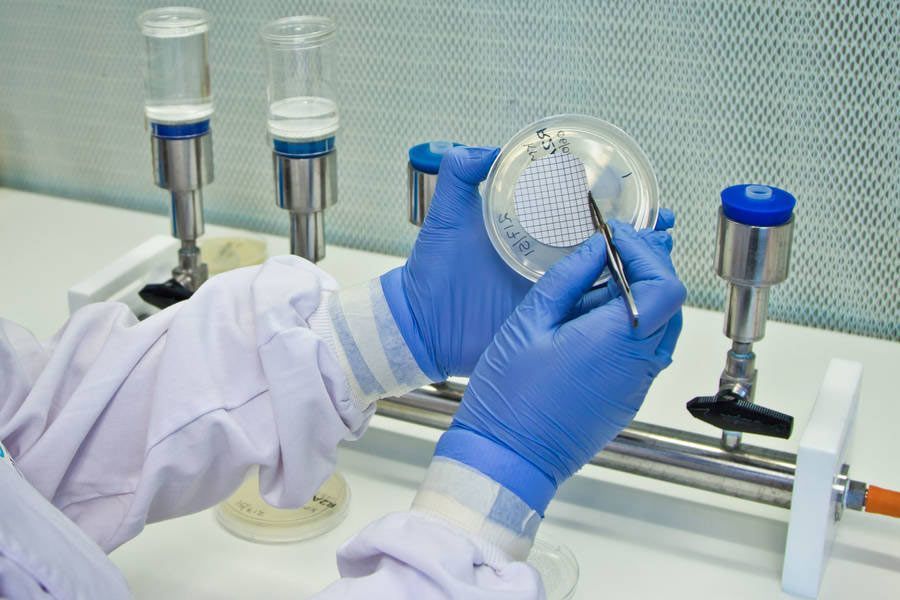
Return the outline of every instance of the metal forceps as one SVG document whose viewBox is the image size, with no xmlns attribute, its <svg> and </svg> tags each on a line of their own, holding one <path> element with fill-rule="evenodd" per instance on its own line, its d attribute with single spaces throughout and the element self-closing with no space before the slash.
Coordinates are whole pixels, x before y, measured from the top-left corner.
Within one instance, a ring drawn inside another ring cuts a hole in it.
<svg viewBox="0 0 900 600">
<path fill-rule="evenodd" d="M 624 268 L 621 258 L 613 241 L 612 231 L 604 220 L 590 191 L 588 191 L 588 202 L 594 227 L 597 231 L 602 233 L 606 244 L 607 258 L 610 271 L 617 284 L 620 288 L 626 304 L 632 326 L 637 328 L 639 321 L 639 313 L 628 281 L 626 277 Z"/>
</svg>

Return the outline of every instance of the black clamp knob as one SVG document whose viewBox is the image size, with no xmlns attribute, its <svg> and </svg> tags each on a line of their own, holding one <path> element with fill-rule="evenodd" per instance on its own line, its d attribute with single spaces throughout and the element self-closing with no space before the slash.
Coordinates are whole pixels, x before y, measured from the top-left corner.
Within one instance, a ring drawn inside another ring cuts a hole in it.
<svg viewBox="0 0 900 600">
<path fill-rule="evenodd" d="M 723 389 L 714 396 L 697 397 L 688 402 L 686 406 L 689 412 L 696 418 L 724 430 L 750 433 L 788 439 L 791 434 L 794 420 L 792 416 L 747 401 L 741 395 L 730 389 Z"/>
<path fill-rule="evenodd" d="M 192 293 L 189 289 L 173 278 L 163 283 L 157 284 L 146 284 L 139 292 L 139 296 L 146 302 L 158 308 L 163 309 L 191 297 Z"/>
</svg>

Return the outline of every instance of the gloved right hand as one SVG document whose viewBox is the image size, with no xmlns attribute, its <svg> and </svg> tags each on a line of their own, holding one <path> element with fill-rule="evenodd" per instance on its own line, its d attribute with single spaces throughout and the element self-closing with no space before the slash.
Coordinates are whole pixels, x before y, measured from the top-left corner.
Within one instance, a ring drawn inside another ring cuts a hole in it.
<svg viewBox="0 0 900 600">
<path fill-rule="evenodd" d="M 560 261 L 537 282 L 498 333 L 477 364 L 460 407 L 449 430 L 442 437 L 434 453 L 468 465 L 511 490 L 541 515 L 559 486 L 632 421 L 656 375 L 669 364 L 681 327 L 680 308 L 687 294 L 668 256 L 672 241 L 665 232 L 636 232 L 628 225 L 613 223 L 614 235 L 641 316 L 638 328 L 631 327 L 623 299 L 606 291 L 587 292 L 606 264 L 605 246 L 601 235 L 594 235 L 575 252 Z"/>
</svg>

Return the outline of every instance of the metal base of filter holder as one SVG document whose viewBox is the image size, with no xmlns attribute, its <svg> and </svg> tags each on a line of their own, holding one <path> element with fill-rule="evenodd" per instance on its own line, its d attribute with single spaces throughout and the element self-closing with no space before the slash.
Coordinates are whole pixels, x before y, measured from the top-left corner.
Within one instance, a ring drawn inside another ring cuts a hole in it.
<svg viewBox="0 0 900 600">
<path fill-rule="evenodd" d="M 290 213 L 290 249 L 293 254 L 314 262 L 320 261 L 325 255 L 324 210 L 337 203 L 337 151 L 333 149 L 328 152 L 317 156 L 307 157 L 290 156 L 274 151 L 273 156 L 275 182 L 276 204 Z"/>
</svg>

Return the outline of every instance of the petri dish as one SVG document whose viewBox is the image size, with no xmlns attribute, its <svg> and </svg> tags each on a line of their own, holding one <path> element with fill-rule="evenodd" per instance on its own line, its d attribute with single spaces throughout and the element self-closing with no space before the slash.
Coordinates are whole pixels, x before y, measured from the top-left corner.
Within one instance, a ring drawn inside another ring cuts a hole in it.
<svg viewBox="0 0 900 600">
<path fill-rule="evenodd" d="M 261 264 L 268 258 L 267 246 L 265 240 L 246 237 L 209 237 L 201 240 L 200 245 L 202 256 L 208 267 L 209 277 L 234 269 Z"/>
<path fill-rule="evenodd" d="M 538 537 L 535 541 L 527 561 L 541 576 L 547 600 L 570 600 L 574 595 L 579 577 L 579 565 L 573 553 L 565 546 L 544 538 Z"/>
<path fill-rule="evenodd" d="M 503 147 L 488 176 L 483 188 L 483 209 L 485 225 L 494 248 L 510 267 L 534 282 L 557 261 L 570 253 L 594 233 L 587 198 L 589 190 L 605 219 L 630 223 L 635 229 L 654 228 L 659 208 L 658 184 L 650 161 L 635 141 L 626 133 L 610 123 L 590 116 L 567 114 L 547 117 L 521 130 Z M 596 283 L 602 283 L 610 276 L 604 270 Z"/>
<path fill-rule="evenodd" d="M 336 472 L 319 488 L 311 500 L 298 509 L 283 509 L 274 507 L 265 502 L 259 494 L 258 474 L 254 473 L 248 477 L 236 492 L 225 501 L 219 504 L 215 512 L 217 520 L 228 531 L 236 536 L 253 542 L 272 543 L 289 543 L 303 541 L 326 533 L 341 523 L 346 516 L 350 502 L 350 489 L 342 475 Z"/>
</svg>

